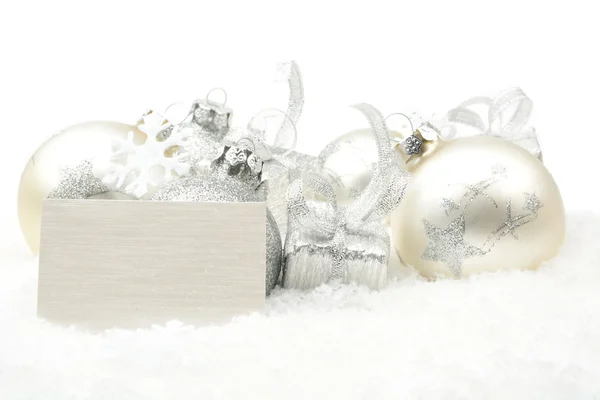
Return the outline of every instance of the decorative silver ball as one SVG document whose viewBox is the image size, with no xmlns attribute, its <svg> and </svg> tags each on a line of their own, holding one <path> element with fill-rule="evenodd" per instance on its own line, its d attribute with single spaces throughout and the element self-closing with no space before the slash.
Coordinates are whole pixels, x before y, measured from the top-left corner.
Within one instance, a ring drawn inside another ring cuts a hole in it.
<svg viewBox="0 0 600 400">
<path fill-rule="evenodd" d="M 259 201 L 254 191 L 242 181 L 231 177 L 221 177 L 210 175 L 208 176 L 195 176 L 181 179 L 171 182 L 163 187 L 153 196 L 152 200 L 163 201 L 224 202 L 255 202 Z M 276 222 L 269 209 L 267 209 L 266 236 L 266 294 L 268 295 L 276 285 L 280 275 L 282 259 L 282 245 L 279 230 Z"/>
</svg>

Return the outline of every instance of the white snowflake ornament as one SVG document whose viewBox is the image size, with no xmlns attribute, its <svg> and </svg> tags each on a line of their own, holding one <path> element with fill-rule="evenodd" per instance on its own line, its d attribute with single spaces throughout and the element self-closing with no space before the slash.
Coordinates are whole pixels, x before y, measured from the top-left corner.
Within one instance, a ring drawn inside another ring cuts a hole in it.
<svg viewBox="0 0 600 400">
<path fill-rule="evenodd" d="M 187 175 L 190 170 L 190 165 L 186 161 L 188 156 L 185 151 L 185 146 L 192 133 L 188 130 L 172 127 L 161 118 L 156 118 L 156 114 L 149 111 L 142 118 L 137 127 L 148 136 L 144 144 L 138 145 L 134 144 L 134 132 L 129 132 L 126 140 L 118 140 L 113 142 L 113 152 L 111 156 L 111 164 L 108 171 L 102 179 L 103 183 L 113 190 L 120 190 L 130 195 L 140 198 L 167 182 L 179 177 Z M 178 147 L 178 151 L 172 151 Z"/>
</svg>

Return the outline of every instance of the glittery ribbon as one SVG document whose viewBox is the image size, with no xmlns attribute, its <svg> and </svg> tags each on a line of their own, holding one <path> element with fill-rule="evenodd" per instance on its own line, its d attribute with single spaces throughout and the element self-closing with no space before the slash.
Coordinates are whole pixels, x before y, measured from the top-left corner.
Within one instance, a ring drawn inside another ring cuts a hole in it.
<svg viewBox="0 0 600 400">
<path fill-rule="evenodd" d="M 293 135 L 293 143 L 289 149 L 283 152 L 288 153 L 295 148 L 297 138 L 296 129 L 297 122 L 301 116 L 304 103 L 304 93 L 301 75 L 298 65 L 294 60 L 280 65 L 279 69 L 286 78 L 289 88 L 289 95 L 288 106 L 286 112 L 287 117 L 284 120 L 271 150 L 276 154 L 285 147 L 285 142 L 280 141 Z"/>
<path fill-rule="evenodd" d="M 297 63 L 294 61 L 282 64 L 279 68 L 279 71 L 284 74 L 289 88 L 289 97 L 287 109 L 283 111 L 276 108 L 269 108 L 261 110 L 251 118 L 246 127 L 242 128 L 232 129 L 230 135 L 226 138 L 230 141 L 235 141 L 245 138 L 251 139 L 255 144 L 257 154 L 266 162 L 273 160 L 287 167 L 293 166 L 286 158 L 295 148 L 297 140 L 296 124 L 302 112 L 302 108 L 304 103 L 304 95 L 301 77 Z M 272 140 L 267 139 L 266 121 L 276 116 L 283 116 L 284 119 Z"/>
<path fill-rule="evenodd" d="M 369 121 L 376 140 L 378 156 L 370 183 L 348 207 L 340 208 L 337 203 L 335 192 L 332 186 L 322 175 L 312 172 L 306 173 L 291 183 L 287 195 L 289 215 L 294 224 L 295 229 L 303 229 L 305 233 L 313 236 L 315 241 L 332 241 L 333 265 L 331 279 L 343 278 L 345 273 L 346 236 L 356 234 L 376 239 L 383 239 L 379 233 L 380 220 L 392 210 L 401 201 L 410 175 L 392 162 L 392 152 L 385 120 L 378 110 L 366 103 L 354 106 L 365 115 Z"/>
<path fill-rule="evenodd" d="M 534 129 L 527 126 L 533 107 L 533 101 L 519 88 L 512 88 L 503 92 L 494 99 L 487 97 L 475 97 L 465 101 L 447 113 L 446 118 L 448 125 L 440 127 L 443 134 L 443 139 L 451 139 L 456 135 L 457 129 L 453 124 L 462 124 L 476 129 L 480 134 L 498 137 L 515 143 L 524 148 L 540 159 L 542 158 L 540 146 Z M 483 107 L 488 111 L 486 120 L 479 112 L 472 109 L 476 107 Z"/>
</svg>

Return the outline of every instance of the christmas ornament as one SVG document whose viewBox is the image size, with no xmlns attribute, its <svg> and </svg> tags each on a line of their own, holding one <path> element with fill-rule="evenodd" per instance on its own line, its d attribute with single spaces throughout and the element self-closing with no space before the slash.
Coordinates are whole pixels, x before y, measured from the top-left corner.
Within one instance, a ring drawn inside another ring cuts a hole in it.
<svg viewBox="0 0 600 400">
<path fill-rule="evenodd" d="M 370 130 L 362 129 L 349 132 L 334 140 L 323 149 L 317 158 L 320 171 L 331 183 L 335 191 L 337 200 L 342 205 L 347 204 L 361 192 L 372 179 L 373 167 L 377 161 L 377 145 Z"/>
<path fill-rule="evenodd" d="M 230 202 L 256 202 L 260 200 L 254 191 L 260 182 L 263 162 L 260 158 L 255 155 L 251 141 L 243 141 L 233 146 L 225 146 L 221 156 L 213 163 L 211 173 L 204 176 L 193 176 L 179 179 L 168 183 L 162 188 L 157 191 L 151 200 L 164 201 Z M 267 208 L 266 267 L 266 295 L 275 287 L 280 274 L 282 258 L 282 244 L 277 224 L 271 212 Z"/>
<path fill-rule="evenodd" d="M 288 191 L 289 229 L 285 245 L 283 284 L 286 288 L 306 289 L 315 287 L 332 280 L 340 280 L 345 283 L 353 282 L 377 289 L 385 285 L 389 252 L 389 238 L 382 220 L 401 200 L 406 186 L 409 180 L 408 174 L 397 165 L 392 163 L 392 152 L 385 123 L 379 112 L 369 105 L 361 104 L 356 107 L 367 116 L 376 138 L 379 159 L 374 169 L 372 180 L 353 202 L 346 206 L 337 205 L 334 189 L 324 176 L 316 173 L 305 173 L 291 184 Z"/>
<path fill-rule="evenodd" d="M 79 124 L 66 129 L 53 136 L 36 150 L 25 167 L 21 177 L 18 192 L 18 213 L 21 229 L 26 241 L 33 253 L 38 254 L 42 204 L 42 200 L 49 197 L 54 198 L 128 198 L 125 194 L 111 190 L 92 174 L 97 159 L 108 159 L 112 152 L 112 140 L 123 140 L 132 131 L 132 141 L 137 144 L 143 143 L 146 137 L 136 126 L 108 121 L 97 121 Z"/>
<path fill-rule="evenodd" d="M 211 173 L 211 163 L 221 155 L 223 141 L 230 129 L 233 113 L 231 109 L 226 107 L 227 97 L 225 90 L 218 88 L 208 92 L 205 98 L 196 100 L 184 120 L 175 125 L 174 131 L 186 137 L 185 149 L 181 147 L 176 151 L 191 167 L 191 174 L 201 174 Z M 219 90 L 224 96 L 221 102 L 211 99 L 211 94 Z"/>
<path fill-rule="evenodd" d="M 489 125 L 502 127 L 489 130 L 484 128 L 484 134 L 447 140 L 423 135 L 418 128 L 409 140 L 402 141 L 399 151 L 405 162 L 405 167 L 412 175 L 412 183 L 399 207 L 393 213 L 391 219 L 393 243 L 402 261 L 413 266 L 426 277 L 454 277 L 467 276 L 477 272 L 510 269 L 533 269 L 558 253 L 565 234 L 565 220 L 563 202 L 558 188 L 550 173 L 536 156 L 541 153 L 535 137 L 531 137 L 531 129 L 523 129 L 529 116 L 530 102 L 520 90 L 512 90 L 496 98 L 489 107 Z M 450 112 L 447 121 L 458 121 L 457 115 L 470 115 L 468 122 L 476 121 L 472 112 L 464 113 L 455 109 Z M 531 152 L 514 143 L 526 143 Z M 420 148 L 416 151 L 415 141 L 420 142 Z M 520 140 L 519 131 L 526 140 Z M 501 137 L 506 132 L 507 140 Z"/>
<path fill-rule="evenodd" d="M 347 133 L 337 138 L 324 147 L 320 153 L 317 160 L 319 170 L 331 183 L 336 193 L 337 201 L 342 205 L 347 204 L 363 191 L 372 178 L 373 169 L 377 162 L 378 158 L 376 141 L 370 129 L 359 129 Z M 417 115 L 404 116 L 418 126 L 420 119 Z M 403 164 L 402 160 L 394 153 L 394 163 Z M 401 135 L 397 132 L 389 130 L 389 124 L 388 129 L 392 138 Z M 408 125 L 402 125 L 397 128 L 404 132 L 408 129 Z M 390 118 L 393 114 L 386 118 Z"/>
</svg>

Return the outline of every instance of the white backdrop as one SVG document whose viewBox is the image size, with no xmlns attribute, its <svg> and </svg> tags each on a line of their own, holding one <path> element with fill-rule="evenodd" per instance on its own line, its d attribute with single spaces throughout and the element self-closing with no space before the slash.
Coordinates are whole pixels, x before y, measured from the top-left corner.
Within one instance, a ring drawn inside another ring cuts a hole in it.
<svg viewBox="0 0 600 400">
<path fill-rule="evenodd" d="M 18 234 L 16 214 L 16 190 L 22 168 L 33 151 L 50 135 L 67 126 L 87 120 L 105 119 L 134 122 L 146 108 L 163 109 L 172 102 L 193 100 L 217 85 L 226 88 L 239 125 L 263 106 L 286 106 L 287 86 L 272 82 L 274 67 L 280 62 L 296 58 L 303 74 L 306 96 L 305 109 L 299 125 L 299 149 L 315 153 L 332 138 L 363 124 L 361 117 L 345 110 L 347 105 L 364 101 L 372 103 L 385 113 L 416 110 L 428 113 L 443 111 L 468 97 L 481 94 L 492 94 L 511 86 L 521 86 L 534 101 L 533 123 L 539 132 L 547 165 L 561 187 L 567 209 L 591 209 L 595 204 L 596 147 L 600 141 L 594 119 L 598 106 L 600 64 L 596 41 L 600 34 L 593 1 L 554 2 L 519 1 L 373 1 L 363 2 L 215 1 L 162 2 L 140 1 L 26 1 L 2 2 L 0 17 L 1 60 L 0 88 L 4 149 L 0 163 L 3 178 L 1 222 L 11 227 L 9 239 L 26 250 Z"/>
</svg>

